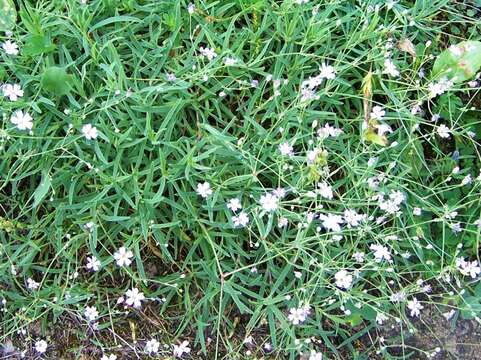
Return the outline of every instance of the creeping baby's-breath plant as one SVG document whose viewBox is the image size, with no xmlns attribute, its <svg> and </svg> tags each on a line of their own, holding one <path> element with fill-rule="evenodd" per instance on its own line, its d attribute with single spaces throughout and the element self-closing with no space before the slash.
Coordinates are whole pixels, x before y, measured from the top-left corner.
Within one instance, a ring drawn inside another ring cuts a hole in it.
<svg viewBox="0 0 481 360">
<path fill-rule="evenodd" d="M 188 2 L 175 0 L 0 0 L 0 81 L 2 85 L 0 139 L 0 341 L 5 357 L 86 359 L 183 358 L 202 359 L 354 359 L 447 358 L 451 353 L 437 344 L 422 347 L 412 340 L 422 323 L 439 313 L 443 328 L 461 321 L 480 322 L 481 156 L 480 82 L 481 30 L 479 2 L 379 0 L 237 0 Z"/>
</svg>

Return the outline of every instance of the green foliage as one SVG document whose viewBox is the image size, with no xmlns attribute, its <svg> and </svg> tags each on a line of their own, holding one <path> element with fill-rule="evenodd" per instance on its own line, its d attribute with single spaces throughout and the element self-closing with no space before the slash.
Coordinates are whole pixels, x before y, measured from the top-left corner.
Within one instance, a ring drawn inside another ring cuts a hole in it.
<svg viewBox="0 0 481 360">
<path fill-rule="evenodd" d="M 46 69 L 45 70 L 42 75 L 41 84 L 42 88 L 54 94 L 59 96 L 68 94 L 71 91 L 72 75 L 68 74 L 65 69 L 57 66 L 53 66 Z"/>
<path fill-rule="evenodd" d="M 479 70 L 478 58 L 469 52 L 457 57 L 444 47 L 445 34 L 457 32 L 458 47 L 479 49 L 477 39 L 481 26 L 460 4 L 447 1 L 399 1 L 391 3 L 380 1 L 285 1 L 259 0 L 193 1 L 195 8 L 188 11 L 189 0 L 91 0 L 19 1 L 19 23 L 7 40 L 18 43 L 19 55 L 0 54 L 1 84 L 20 84 L 24 93 L 15 101 L 1 96 L 0 155 L 0 300 L 7 299 L 1 321 L 0 344 L 14 338 L 28 345 L 27 356 L 34 357 L 32 339 L 49 337 L 49 347 L 45 358 L 69 358 L 115 353 L 128 358 L 145 355 L 144 344 L 152 337 L 169 346 L 158 353 L 163 359 L 172 356 L 172 345 L 188 339 L 192 358 L 244 359 L 248 348 L 256 358 L 298 359 L 318 350 L 327 359 L 395 358 L 393 348 L 400 346 L 407 353 L 403 330 L 418 324 L 405 308 L 416 297 L 426 309 L 443 304 L 469 319 L 479 311 L 479 291 L 472 289 L 476 280 L 460 272 L 456 259 L 474 262 L 478 258 L 480 235 L 476 221 L 481 217 L 479 82 L 462 83 Z M 134 286 L 147 296 L 140 310 L 116 302 Z M 430 97 L 430 81 L 446 75 L 458 84 L 439 96 Z M 283 188 L 286 193 L 272 213 L 262 208 L 260 198 Z M 11 120 L 18 109 L 33 116 L 33 131 L 18 128 Z M 122 247 L 132 251 L 132 265 L 119 268 L 113 255 Z M 290 311 L 309 304 L 309 315 L 297 326 L 289 319 Z M 341 217 L 340 230 L 328 229 L 319 214 Z M 308 90 L 325 65 L 334 68 L 333 76 L 323 76 L 309 97 Z M 344 269 L 353 279 L 347 290 L 336 283 L 336 274 Z M 95 325 L 85 319 L 85 307 L 94 305 L 100 313 Z M 392 258 L 378 260 L 372 245 L 385 246 Z M 391 197 L 403 199 L 391 213 L 382 208 Z M 206 181 L 213 192 L 204 199 L 195 190 Z M 93 255 L 102 263 L 97 273 L 85 266 Z M 227 205 L 232 198 L 239 198 L 243 208 L 232 212 Z M 363 217 L 356 226 L 347 220 L 350 209 Z M 244 228 L 234 222 L 243 210 L 250 221 Z M 375 336 L 398 333 L 381 346 Z M 215 50 L 213 60 L 201 55 L 201 47 Z M 386 59 L 391 59 L 400 76 L 386 70 Z M 39 282 L 38 290 L 26 288 L 27 278 Z M 292 154 L 280 153 L 282 144 L 292 145 Z M 383 115 L 372 116 L 374 106 L 382 108 Z M 64 333 L 70 348 L 62 349 Z M 449 130 L 447 136 L 439 131 L 442 124 Z M 243 342 L 252 335 L 253 345 Z"/>
<path fill-rule="evenodd" d="M 455 83 L 459 83 L 473 78 L 481 67 L 481 41 L 463 41 L 443 51 L 437 58 L 433 67 L 432 76 L 437 77 L 446 77 Z"/>
<path fill-rule="evenodd" d="M 13 29 L 16 25 L 16 18 L 17 16 L 15 6 L 12 0 L 0 0 L 0 31 L 8 31 Z"/>
</svg>

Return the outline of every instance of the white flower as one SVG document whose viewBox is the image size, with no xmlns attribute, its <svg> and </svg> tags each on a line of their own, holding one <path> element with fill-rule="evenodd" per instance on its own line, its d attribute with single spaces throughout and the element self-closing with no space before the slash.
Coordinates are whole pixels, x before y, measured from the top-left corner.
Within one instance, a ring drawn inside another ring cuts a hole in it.
<svg viewBox="0 0 481 360">
<path fill-rule="evenodd" d="M 102 360 L 117 360 L 117 356 L 113 354 L 109 354 L 111 355 L 106 356 L 108 355 L 103 355 L 101 359 Z"/>
<path fill-rule="evenodd" d="M 284 217 L 282 217 L 278 219 L 278 227 L 281 228 L 282 228 L 288 225 L 288 219 Z"/>
<path fill-rule="evenodd" d="M 39 288 L 40 284 L 33 279 L 32 278 L 28 278 L 27 281 L 27 288 L 31 290 L 35 290 Z"/>
<path fill-rule="evenodd" d="M 120 267 L 129 266 L 132 262 L 131 258 L 133 257 L 133 254 L 131 250 L 127 250 L 126 248 L 122 246 L 114 253 L 114 259 L 116 260 L 116 264 Z"/>
<path fill-rule="evenodd" d="M 189 3 L 187 9 L 189 14 L 193 14 L 195 12 L 196 8 L 194 4 L 193 3 Z"/>
<path fill-rule="evenodd" d="M 153 339 L 150 340 L 146 342 L 146 343 L 144 351 L 148 354 L 156 354 L 159 352 L 160 344 L 157 340 L 153 338 Z"/>
<path fill-rule="evenodd" d="M 386 114 L 386 112 L 381 106 L 375 105 L 371 110 L 371 119 L 376 120 L 382 120 Z"/>
<path fill-rule="evenodd" d="M 342 224 L 343 220 L 341 216 L 329 213 L 330 214 L 324 215 L 326 214 L 321 214 L 320 213 L 319 218 L 322 222 L 323 227 L 327 230 L 329 231 L 338 232 L 341 230 L 340 224 Z"/>
<path fill-rule="evenodd" d="M 228 57 L 224 58 L 224 64 L 227 66 L 235 66 L 233 65 L 237 64 L 238 60 L 235 58 L 231 57 Z"/>
<path fill-rule="evenodd" d="M 393 131 L 391 127 L 389 125 L 385 124 L 377 124 L 375 127 L 377 128 L 378 134 L 379 136 L 383 136 L 386 133 L 392 133 Z"/>
<path fill-rule="evenodd" d="M 370 248 L 374 253 L 375 261 L 379 263 L 383 260 L 391 261 L 391 254 L 388 248 L 384 246 L 375 244 L 370 244 Z"/>
<path fill-rule="evenodd" d="M 323 356 L 321 352 L 317 352 L 313 350 L 312 349 L 309 357 L 308 360 L 323 360 Z"/>
<path fill-rule="evenodd" d="M 466 276 L 469 276 L 474 279 L 475 278 L 481 273 L 481 268 L 479 265 L 477 260 L 471 261 L 473 262 L 466 261 L 462 258 L 457 258 L 456 261 L 456 265 L 458 269 L 461 273 L 462 274 Z"/>
<path fill-rule="evenodd" d="M 259 202 L 262 207 L 264 211 L 271 212 L 277 210 L 278 206 L 278 201 L 279 201 L 278 197 L 272 194 L 268 193 L 266 194 L 261 196 Z"/>
<path fill-rule="evenodd" d="M 359 226 L 361 222 L 365 220 L 367 216 L 362 214 L 358 214 L 355 210 L 350 209 L 346 209 L 344 212 L 343 216 L 346 223 L 349 228 L 351 227 L 355 227 Z"/>
<path fill-rule="evenodd" d="M 320 69 L 320 77 L 328 79 L 333 79 L 335 78 L 336 70 L 331 66 L 324 63 L 320 65 L 319 71 Z"/>
<path fill-rule="evenodd" d="M 85 124 L 82 128 L 82 130 L 81 130 L 86 139 L 89 140 L 96 139 L 98 135 L 98 133 L 97 128 L 93 126 L 90 124 Z"/>
<path fill-rule="evenodd" d="M 449 310 L 451 311 L 442 314 L 448 322 L 455 314 L 457 312 L 453 309 Z"/>
<path fill-rule="evenodd" d="M 450 129 L 445 125 L 443 124 L 437 127 L 437 131 L 438 135 L 442 138 L 449 138 L 450 136 Z"/>
<path fill-rule="evenodd" d="M 198 182 L 196 191 L 202 198 L 206 198 L 211 195 L 213 191 L 212 190 L 209 183 L 207 182 L 203 182 L 205 183 L 199 183 Z"/>
<path fill-rule="evenodd" d="M 18 46 L 16 43 L 9 40 L 5 41 L 2 46 L 5 52 L 9 55 L 16 55 L 19 53 Z"/>
<path fill-rule="evenodd" d="M 244 212 L 240 212 L 238 216 L 234 216 L 233 215 L 232 220 L 235 226 L 240 227 L 245 227 L 249 223 L 249 219 L 248 215 Z"/>
<path fill-rule="evenodd" d="M 405 293 L 401 291 L 399 292 L 393 293 L 390 297 L 390 301 L 394 303 L 401 302 L 405 301 L 406 297 Z"/>
<path fill-rule="evenodd" d="M 231 198 L 227 204 L 227 208 L 228 208 L 234 212 L 235 212 L 243 207 L 242 206 L 239 199 L 237 198 Z"/>
<path fill-rule="evenodd" d="M 297 308 L 293 308 L 289 309 L 288 321 L 289 320 L 294 325 L 298 325 L 306 320 L 310 312 L 310 310 L 309 306 L 303 306 L 305 307 Z"/>
<path fill-rule="evenodd" d="M 420 311 L 424 308 L 418 301 L 416 298 L 413 298 L 413 300 L 408 301 L 407 306 L 410 311 L 410 316 L 414 317 L 418 317 L 420 315 Z"/>
<path fill-rule="evenodd" d="M 93 307 L 87 306 L 84 311 L 84 315 L 87 320 L 90 321 L 95 321 L 99 315 L 98 311 L 97 311 L 96 307 Z"/>
<path fill-rule="evenodd" d="M 86 267 L 87 269 L 96 272 L 94 271 L 98 271 L 101 267 L 101 262 L 94 256 L 90 256 L 92 257 L 87 257 L 87 262 Z"/>
<path fill-rule="evenodd" d="M 393 77 L 398 77 L 400 74 L 396 67 L 390 58 L 386 58 L 384 62 L 384 73 L 389 75 Z"/>
<path fill-rule="evenodd" d="M 334 127 L 331 127 L 328 123 L 324 125 L 324 127 L 319 128 L 317 131 L 318 136 L 322 139 L 326 138 L 330 136 L 332 137 L 336 137 L 342 134 L 342 130 Z"/>
<path fill-rule="evenodd" d="M 317 192 L 324 198 L 329 199 L 333 199 L 333 194 L 332 187 L 325 182 L 322 182 L 317 184 L 318 188 Z"/>
<path fill-rule="evenodd" d="M 388 320 L 388 318 L 385 314 L 381 313 L 377 313 L 376 316 L 376 322 L 380 325 L 382 325 L 384 321 Z"/>
<path fill-rule="evenodd" d="M 273 192 L 271 193 L 279 199 L 285 198 L 284 197 L 286 196 L 286 190 L 283 188 L 279 187 L 272 191 Z"/>
<path fill-rule="evenodd" d="M 217 55 L 214 49 L 210 48 L 199 47 L 199 51 L 203 57 L 204 56 L 207 57 L 209 61 L 213 60 Z"/>
<path fill-rule="evenodd" d="M 90 222 L 85 223 L 84 226 L 83 226 L 86 231 L 90 233 L 94 230 L 95 225 L 94 223 L 90 221 Z"/>
<path fill-rule="evenodd" d="M 436 83 L 432 83 L 428 84 L 429 95 L 431 99 L 437 96 L 442 94 L 448 90 L 454 85 L 453 81 L 446 79 L 448 78 L 443 78 Z"/>
<path fill-rule="evenodd" d="M 11 123 L 15 125 L 19 130 L 31 130 L 33 127 L 33 119 L 28 112 L 25 112 L 25 114 L 22 110 L 18 110 L 13 113 L 13 114 L 10 119 Z"/>
<path fill-rule="evenodd" d="M 48 345 L 46 341 L 44 340 L 37 340 L 35 343 L 35 350 L 40 354 L 42 354 L 46 352 Z"/>
<path fill-rule="evenodd" d="M 359 263 L 363 263 L 364 261 L 365 253 L 363 252 L 355 252 L 352 257 Z"/>
<path fill-rule="evenodd" d="M 127 290 L 125 295 L 126 297 L 125 303 L 129 306 L 133 306 L 135 308 L 140 308 L 141 306 L 141 301 L 145 300 L 145 295 L 136 288 L 134 288 L 132 289 Z"/>
<path fill-rule="evenodd" d="M 321 151 L 317 148 L 314 149 L 307 152 L 307 154 L 306 159 L 307 157 L 307 163 L 309 164 L 313 164 L 316 160 Z"/>
<path fill-rule="evenodd" d="M 179 345 L 173 345 L 173 355 L 176 357 L 182 357 L 183 355 L 184 354 L 189 354 L 191 350 L 189 346 L 188 348 L 189 343 L 188 341 L 184 341 Z"/>
<path fill-rule="evenodd" d="M 278 147 L 281 154 L 281 155 L 291 157 L 294 155 L 294 151 L 292 146 L 287 142 L 280 144 L 279 147 Z"/>
<path fill-rule="evenodd" d="M 353 280 L 353 276 L 349 274 L 346 270 L 339 270 L 335 275 L 335 280 L 336 286 L 342 289 L 348 289 L 351 287 Z"/>
<path fill-rule="evenodd" d="M 468 185 L 472 183 L 472 176 L 469 174 L 465 176 L 461 182 L 461 185 L 466 186 L 464 185 Z"/>
<path fill-rule="evenodd" d="M 302 4 L 306 4 L 310 1 L 308 0 L 295 0 L 296 3 L 300 5 Z"/>
<path fill-rule="evenodd" d="M 16 84 L 5 84 L 2 88 L 3 94 L 4 96 L 9 98 L 10 101 L 17 101 L 20 96 L 21 98 L 24 94 L 24 91 L 22 90 L 20 85 Z"/>
<path fill-rule="evenodd" d="M 421 208 L 417 207 L 413 208 L 413 215 L 418 216 L 420 216 L 422 212 Z"/>
</svg>

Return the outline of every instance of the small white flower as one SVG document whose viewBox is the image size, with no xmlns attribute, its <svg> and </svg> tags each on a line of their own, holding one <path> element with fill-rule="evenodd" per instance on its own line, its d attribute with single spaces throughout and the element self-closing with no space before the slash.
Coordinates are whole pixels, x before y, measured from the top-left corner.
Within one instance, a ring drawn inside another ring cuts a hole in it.
<svg viewBox="0 0 481 360">
<path fill-rule="evenodd" d="M 363 252 L 355 252 L 352 257 L 359 263 L 363 263 L 364 261 L 365 253 Z"/>
<path fill-rule="evenodd" d="M 231 198 L 227 204 L 227 209 L 228 207 L 231 211 L 235 212 L 240 209 L 242 208 L 242 206 L 239 199 L 237 198 Z"/>
<path fill-rule="evenodd" d="M 458 269 L 461 273 L 462 274 L 466 276 L 469 276 L 474 279 L 475 278 L 481 273 L 481 268 L 479 265 L 477 260 L 471 261 L 473 262 L 466 261 L 462 258 L 457 258 L 456 261 L 456 265 Z"/>
<path fill-rule="evenodd" d="M 297 308 L 293 308 L 289 309 L 288 321 L 289 320 L 294 325 L 298 325 L 304 322 L 307 318 L 310 312 L 310 310 L 309 306 L 303 306 L 305 307 Z"/>
<path fill-rule="evenodd" d="M 318 192 L 322 197 L 330 200 L 333 199 L 333 194 L 332 187 L 325 182 L 322 182 L 317 184 L 318 188 Z"/>
<path fill-rule="evenodd" d="M 355 210 L 350 209 L 346 209 L 344 212 L 343 216 L 346 223 L 349 228 L 359 226 L 361 222 L 365 220 L 367 216 L 362 214 L 358 214 Z"/>
<path fill-rule="evenodd" d="M 91 322 L 91 321 L 95 321 L 99 315 L 98 311 L 97 311 L 96 307 L 93 307 L 87 306 L 84 311 L 84 315 L 87 320 Z"/>
<path fill-rule="evenodd" d="M 330 231 L 337 232 L 341 231 L 341 227 L 340 224 L 342 224 L 343 220 L 341 216 L 329 213 L 330 214 L 324 215 L 326 214 L 321 214 L 320 213 L 319 218 L 322 222 L 323 227 L 327 230 Z"/>
<path fill-rule="evenodd" d="M 317 135 L 318 133 L 319 138 L 323 139 L 329 137 L 336 137 L 342 134 L 342 130 L 338 128 L 330 126 L 329 123 L 326 123 L 325 125 L 317 130 Z"/>
<path fill-rule="evenodd" d="M 272 194 L 268 193 L 266 194 L 261 196 L 259 202 L 262 207 L 264 211 L 271 212 L 277 210 L 279 201 L 278 197 Z"/>
<path fill-rule="evenodd" d="M 461 185 L 466 186 L 464 185 L 468 185 L 472 183 L 472 176 L 469 174 L 465 176 L 461 182 Z"/>
<path fill-rule="evenodd" d="M 416 298 L 413 298 L 413 300 L 408 301 L 407 306 L 410 311 L 410 316 L 414 317 L 418 317 L 419 316 L 421 311 L 424 307 L 418 301 Z"/>
<path fill-rule="evenodd" d="M 248 215 L 244 212 L 240 212 L 238 216 L 233 216 L 232 219 L 233 222 L 236 227 L 245 227 L 249 223 L 249 219 Z"/>
<path fill-rule="evenodd" d="M 28 112 L 25 112 L 25 114 L 22 110 L 18 110 L 13 113 L 13 114 L 10 119 L 11 123 L 15 125 L 19 130 L 31 130 L 33 127 L 33 119 Z"/>
<path fill-rule="evenodd" d="M 309 360 L 323 360 L 323 356 L 321 352 L 316 352 L 315 350 L 311 350 L 310 355 L 308 359 Z"/>
<path fill-rule="evenodd" d="M 392 133 L 393 131 L 391 127 L 387 124 L 377 124 L 375 127 L 377 128 L 378 134 L 379 136 L 383 136 L 386 133 Z"/>
<path fill-rule="evenodd" d="M 342 289 L 348 289 L 351 287 L 353 280 L 353 276 L 349 274 L 346 270 L 341 270 L 336 273 L 334 277 L 335 279 L 336 286 Z"/>
<path fill-rule="evenodd" d="M 322 78 L 331 79 L 331 80 L 335 78 L 336 70 L 331 66 L 324 63 L 320 65 L 319 71 L 320 69 L 320 75 Z"/>
<path fill-rule="evenodd" d="M 134 288 L 126 291 L 125 295 L 126 297 L 125 302 L 128 306 L 132 306 L 135 308 L 140 308 L 141 306 L 141 301 L 145 300 L 145 295 L 136 288 Z"/>
<path fill-rule="evenodd" d="M 381 106 L 375 105 L 371 110 L 371 119 L 376 120 L 382 120 L 386 114 L 386 112 Z"/>
<path fill-rule="evenodd" d="M 416 206 L 413 210 L 413 215 L 418 216 L 420 216 L 422 212 L 421 208 L 417 207 Z"/>
<path fill-rule="evenodd" d="M 449 138 L 450 136 L 451 131 L 450 130 L 446 125 L 442 124 L 441 125 L 437 127 L 437 131 L 438 135 L 442 138 Z"/>
<path fill-rule="evenodd" d="M 189 14 L 191 15 L 195 12 L 196 8 L 194 4 L 193 3 L 189 3 L 187 9 Z"/>
<path fill-rule="evenodd" d="M 388 248 L 384 246 L 375 244 L 370 244 L 370 248 L 374 253 L 375 261 L 379 263 L 383 260 L 390 261 L 391 259 L 391 254 Z"/>
<path fill-rule="evenodd" d="M 186 354 L 190 353 L 191 350 L 189 346 L 188 347 L 189 343 L 188 341 L 184 341 L 179 345 L 173 345 L 173 355 L 176 357 L 181 357 L 184 355 L 182 354 Z"/>
<path fill-rule="evenodd" d="M 202 198 L 206 198 L 212 194 L 213 192 L 208 182 L 203 182 L 205 183 L 199 183 L 198 182 L 196 191 Z"/>
<path fill-rule="evenodd" d="M 227 57 L 225 58 L 224 59 L 224 64 L 227 66 L 233 66 L 237 64 L 238 60 L 235 58 L 231 57 Z"/>
<path fill-rule="evenodd" d="M 281 228 L 286 227 L 288 224 L 288 219 L 284 217 L 282 217 L 278 219 L 278 227 Z"/>
<path fill-rule="evenodd" d="M 398 77 L 400 74 L 392 60 L 388 58 L 386 58 L 384 62 L 384 73 L 389 75 L 393 77 Z"/>
<path fill-rule="evenodd" d="M 213 60 L 217 55 L 214 49 L 210 48 L 199 47 L 199 51 L 203 57 L 204 56 L 207 57 L 209 61 Z"/>
<path fill-rule="evenodd" d="M 294 150 L 292 146 L 287 142 L 280 144 L 279 147 L 278 147 L 281 154 L 281 155 L 291 157 L 294 155 Z"/>
<path fill-rule="evenodd" d="M 314 163 L 316 160 L 318 156 L 321 152 L 321 150 L 317 148 L 314 149 L 307 152 L 307 154 L 306 159 L 307 157 L 307 162 L 309 165 Z"/>
<path fill-rule="evenodd" d="M 9 98 L 10 101 L 17 101 L 19 97 L 23 97 L 24 93 L 24 91 L 22 90 L 20 85 L 16 84 L 5 84 L 2 88 L 3 94 L 4 96 Z"/>
<path fill-rule="evenodd" d="M 116 264 L 120 267 L 129 266 L 132 262 L 131 258 L 133 257 L 133 253 L 131 250 L 127 250 L 126 248 L 122 246 L 114 253 L 114 259 L 116 260 Z"/>
<path fill-rule="evenodd" d="M 98 133 L 97 128 L 93 126 L 90 124 L 85 124 L 82 128 L 82 133 L 87 140 L 97 139 Z"/>
<path fill-rule="evenodd" d="M 157 340 L 153 338 L 153 339 L 150 340 L 146 342 L 146 343 L 144 351 L 148 354 L 156 354 L 159 352 L 160 344 Z"/>
<path fill-rule="evenodd" d="M 46 341 L 44 340 L 37 340 L 35 343 L 35 350 L 40 354 L 42 354 L 46 352 L 48 345 Z"/>
<path fill-rule="evenodd" d="M 385 314 L 381 313 L 377 313 L 376 316 L 376 322 L 380 325 L 381 325 L 385 322 L 384 321 L 388 320 L 388 318 Z"/>
<path fill-rule="evenodd" d="M 18 45 L 16 43 L 9 40 L 5 41 L 2 46 L 7 55 L 18 55 L 19 51 L 18 49 Z"/>
<path fill-rule="evenodd" d="M 101 267 L 101 262 L 94 256 L 90 256 L 92 257 L 87 257 L 87 262 L 86 267 L 87 269 L 96 272 L 94 271 L 98 271 Z"/>
<path fill-rule="evenodd" d="M 102 360 L 117 360 L 117 356 L 113 354 L 109 354 L 111 355 L 103 355 L 101 359 Z"/>
<path fill-rule="evenodd" d="M 32 278 L 28 278 L 27 281 L 27 288 L 31 290 L 37 290 L 39 288 L 40 284 L 33 279 Z"/>
</svg>

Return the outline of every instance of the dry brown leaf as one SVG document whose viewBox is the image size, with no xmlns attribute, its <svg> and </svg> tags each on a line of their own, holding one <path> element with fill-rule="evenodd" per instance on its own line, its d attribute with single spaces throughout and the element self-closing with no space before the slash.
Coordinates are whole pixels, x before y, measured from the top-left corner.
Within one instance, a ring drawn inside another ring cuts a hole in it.
<svg viewBox="0 0 481 360">
<path fill-rule="evenodd" d="M 406 38 L 399 41 L 397 44 L 398 49 L 405 52 L 409 53 L 413 58 L 413 59 L 416 58 L 416 52 L 415 48 L 413 44 L 410 40 Z"/>
</svg>

